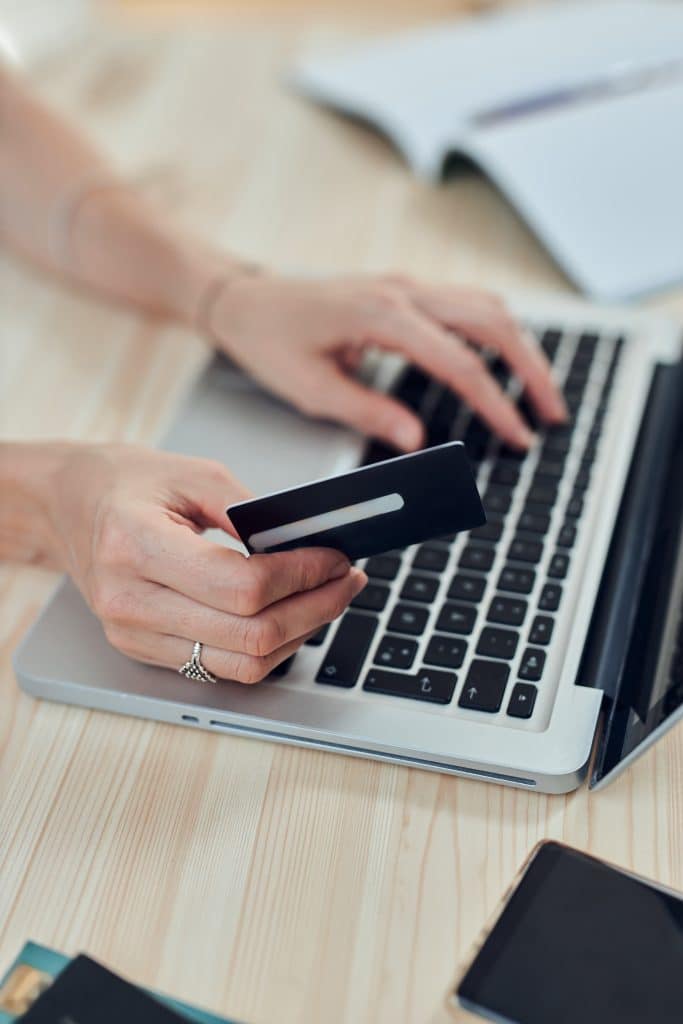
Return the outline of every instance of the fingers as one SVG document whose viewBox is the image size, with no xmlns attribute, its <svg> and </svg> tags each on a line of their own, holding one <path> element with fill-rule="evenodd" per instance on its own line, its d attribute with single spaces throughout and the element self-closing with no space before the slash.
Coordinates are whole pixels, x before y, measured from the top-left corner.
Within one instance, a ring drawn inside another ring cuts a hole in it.
<svg viewBox="0 0 683 1024">
<path fill-rule="evenodd" d="M 220 463 L 212 460 L 196 458 L 186 458 L 182 464 L 182 478 L 178 478 L 176 494 L 181 502 L 187 502 L 195 506 L 193 520 L 203 526 L 214 526 L 229 532 L 238 539 L 238 536 L 226 513 L 227 506 L 240 501 L 247 500 L 254 495 Z"/>
<path fill-rule="evenodd" d="M 334 366 L 326 364 L 321 390 L 325 396 L 324 409 L 325 415 L 366 435 L 380 439 L 404 451 L 414 451 L 420 448 L 424 441 L 424 426 L 417 416 L 401 403 L 375 390 L 366 387 Z"/>
<path fill-rule="evenodd" d="M 516 447 L 527 448 L 533 443 L 534 437 L 514 404 L 504 393 L 488 371 L 482 359 L 459 340 L 412 306 L 407 301 L 384 315 L 373 339 L 376 344 L 398 350 L 413 362 L 461 395 L 476 413 L 506 442 Z"/>
<path fill-rule="evenodd" d="M 533 404 L 543 418 L 550 422 L 563 422 L 566 418 L 566 406 L 552 375 L 551 367 L 541 350 L 509 313 L 503 302 L 496 297 L 483 292 L 417 286 L 412 291 L 413 302 L 424 312 L 446 326 L 459 331 L 473 342 L 492 349 L 501 355 L 524 386 Z"/>
<path fill-rule="evenodd" d="M 180 608 L 167 603 L 170 622 L 179 621 L 180 635 L 154 631 L 151 618 L 143 625 L 121 626 L 108 625 L 107 633 L 109 640 L 122 652 L 140 661 L 169 668 L 177 669 L 189 658 L 193 642 L 199 640 L 203 645 L 202 662 L 208 670 L 220 678 L 252 683 L 262 680 L 280 663 L 292 654 L 326 622 L 338 617 L 368 580 L 360 569 L 351 569 L 343 579 L 330 583 L 316 591 L 285 600 L 265 615 L 244 619 L 241 628 L 235 629 L 235 623 L 225 621 L 223 629 L 209 610 L 191 610 L 186 617 L 175 618 Z M 235 639 L 226 641 L 225 634 L 235 634 Z"/>
<path fill-rule="evenodd" d="M 257 657 L 241 652 L 227 651 L 209 646 L 203 646 L 201 661 L 205 668 L 219 679 L 251 684 L 262 681 L 281 663 L 297 651 L 307 637 L 300 637 L 267 656 Z M 159 634 L 144 633 L 131 635 L 126 645 L 118 647 L 125 655 L 147 664 L 177 670 L 190 658 L 192 651 L 192 641 Z"/>
<path fill-rule="evenodd" d="M 120 597 L 115 612 L 111 608 L 106 625 L 116 646 L 116 639 L 127 633 L 161 633 L 203 643 L 225 650 L 240 651 L 257 656 L 266 656 L 295 639 L 318 629 L 337 618 L 366 584 L 367 578 L 361 570 L 351 568 L 341 578 L 327 582 L 313 590 L 293 595 L 273 604 L 252 616 L 243 616 L 218 611 L 155 584 L 141 584 Z"/>
<path fill-rule="evenodd" d="M 125 566 L 138 572 L 144 579 L 159 584 L 213 608 L 238 615 L 254 615 L 266 607 L 292 594 L 313 589 L 333 578 L 345 575 L 349 567 L 348 559 L 337 551 L 325 548 L 307 548 L 247 558 L 240 553 L 215 544 L 178 524 L 169 521 L 160 523 L 156 519 L 140 540 L 143 549 L 138 566 Z"/>
</svg>

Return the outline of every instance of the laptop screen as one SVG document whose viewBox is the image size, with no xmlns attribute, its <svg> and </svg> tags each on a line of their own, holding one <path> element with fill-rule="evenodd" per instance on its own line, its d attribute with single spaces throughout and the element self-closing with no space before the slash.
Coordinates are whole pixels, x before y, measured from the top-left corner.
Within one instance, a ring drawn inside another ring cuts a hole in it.
<svg viewBox="0 0 683 1024">
<path fill-rule="evenodd" d="M 646 560 L 640 593 L 619 689 L 608 708 L 604 744 L 599 756 L 594 781 L 599 781 L 683 715 L 683 416 L 680 399 L 676 427 L 663 480 L 656 524 L 650 549 L 642 553 Z"/>
</svg>

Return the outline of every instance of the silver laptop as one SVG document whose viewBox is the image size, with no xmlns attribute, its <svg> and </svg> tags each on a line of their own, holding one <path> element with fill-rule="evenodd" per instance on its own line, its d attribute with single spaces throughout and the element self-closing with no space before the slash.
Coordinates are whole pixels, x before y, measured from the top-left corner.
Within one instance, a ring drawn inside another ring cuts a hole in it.
<svg viewBox="0 0 683 1024">
<path fill-rule="evenodd" d="M 417 369 L 386 356 L 365 368 L 376 386 L 395 393 L 424 417 L 431 445 L 461 437 L 476 470 L 489 522 L 476 530 L 368 559 L 369 584 L 346 613 L 302 648 L 279 674 L 257 686 L 196 684 L 173 672 L 136 664 L 112 649 L 72 583 L 63 581 L 16 653 L 15 669 L 22 688 L 34 696 L 198 728 L 297 744 L 556 793 L 573 790 L 587 774 L 593 752 L 591 785 L 603 785 L 683 715 L 683 376 L 680 339 L 674 325 L 647 315 L 600 310 L 564 300 L 512 297 L 512 307 L 531 328 L 562 382 L 572 418 L 567 426 L 544 433 L 539 447 L 524 457 L 500 445 L 457 397 Z M 166 449 L 220 459 L 259 494 L 391 456 L 390 452 L 335 426 L 309 421 L 259 389 L 227 362 L 217 358 L 196 382 L 163 443 Z M 433 681 L 448 674 L 450 701 L 435 704 Z M 491 358 L 491 370 L 504 388 L 515 389 L 504 363 Z"/>
</svg>

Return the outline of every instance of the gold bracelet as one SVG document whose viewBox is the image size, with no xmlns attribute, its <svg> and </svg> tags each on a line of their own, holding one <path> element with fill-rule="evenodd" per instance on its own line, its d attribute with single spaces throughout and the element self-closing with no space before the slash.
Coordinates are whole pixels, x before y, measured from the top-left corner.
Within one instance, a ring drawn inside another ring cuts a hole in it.
<svg viewBox="0 0 683 1024">
<path fill-rule="evenodd" d="M 219 341 L 212 325 L 212 319 L 215 308 L 224 291 L 244 277 L 256 276 L 262 273 L 262 268 L 258 264 L 246 263 L 240 263 L 235 274 L 227 276 L 223 273 L 214 277 L 210 280 L 200 296 L 197 306 L 197 310 L 194 320 L 195 326 L 199 332 Z"/>
</svg>

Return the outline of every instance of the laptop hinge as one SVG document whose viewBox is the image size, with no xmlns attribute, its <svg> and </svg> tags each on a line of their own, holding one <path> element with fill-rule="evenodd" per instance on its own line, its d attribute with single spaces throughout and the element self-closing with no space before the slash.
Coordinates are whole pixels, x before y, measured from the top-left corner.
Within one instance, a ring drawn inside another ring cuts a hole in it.
<svg viewBox="0 0 683 1024">
<path fill-rule="evenodd" d="M 604 690 L 604 711 L 593 773 L 600 773 L 611 722 L 610 709 L 618 702 L 647 574 L 665 503 L 668 499 L 667 484 L 670 477 L 671 460 L 675 456 L 683 406 L 683 361 L 672 365 L 658 365 L 655 370 L 621 503 L 577 677 L 581 684 Z"/>
</svg>

